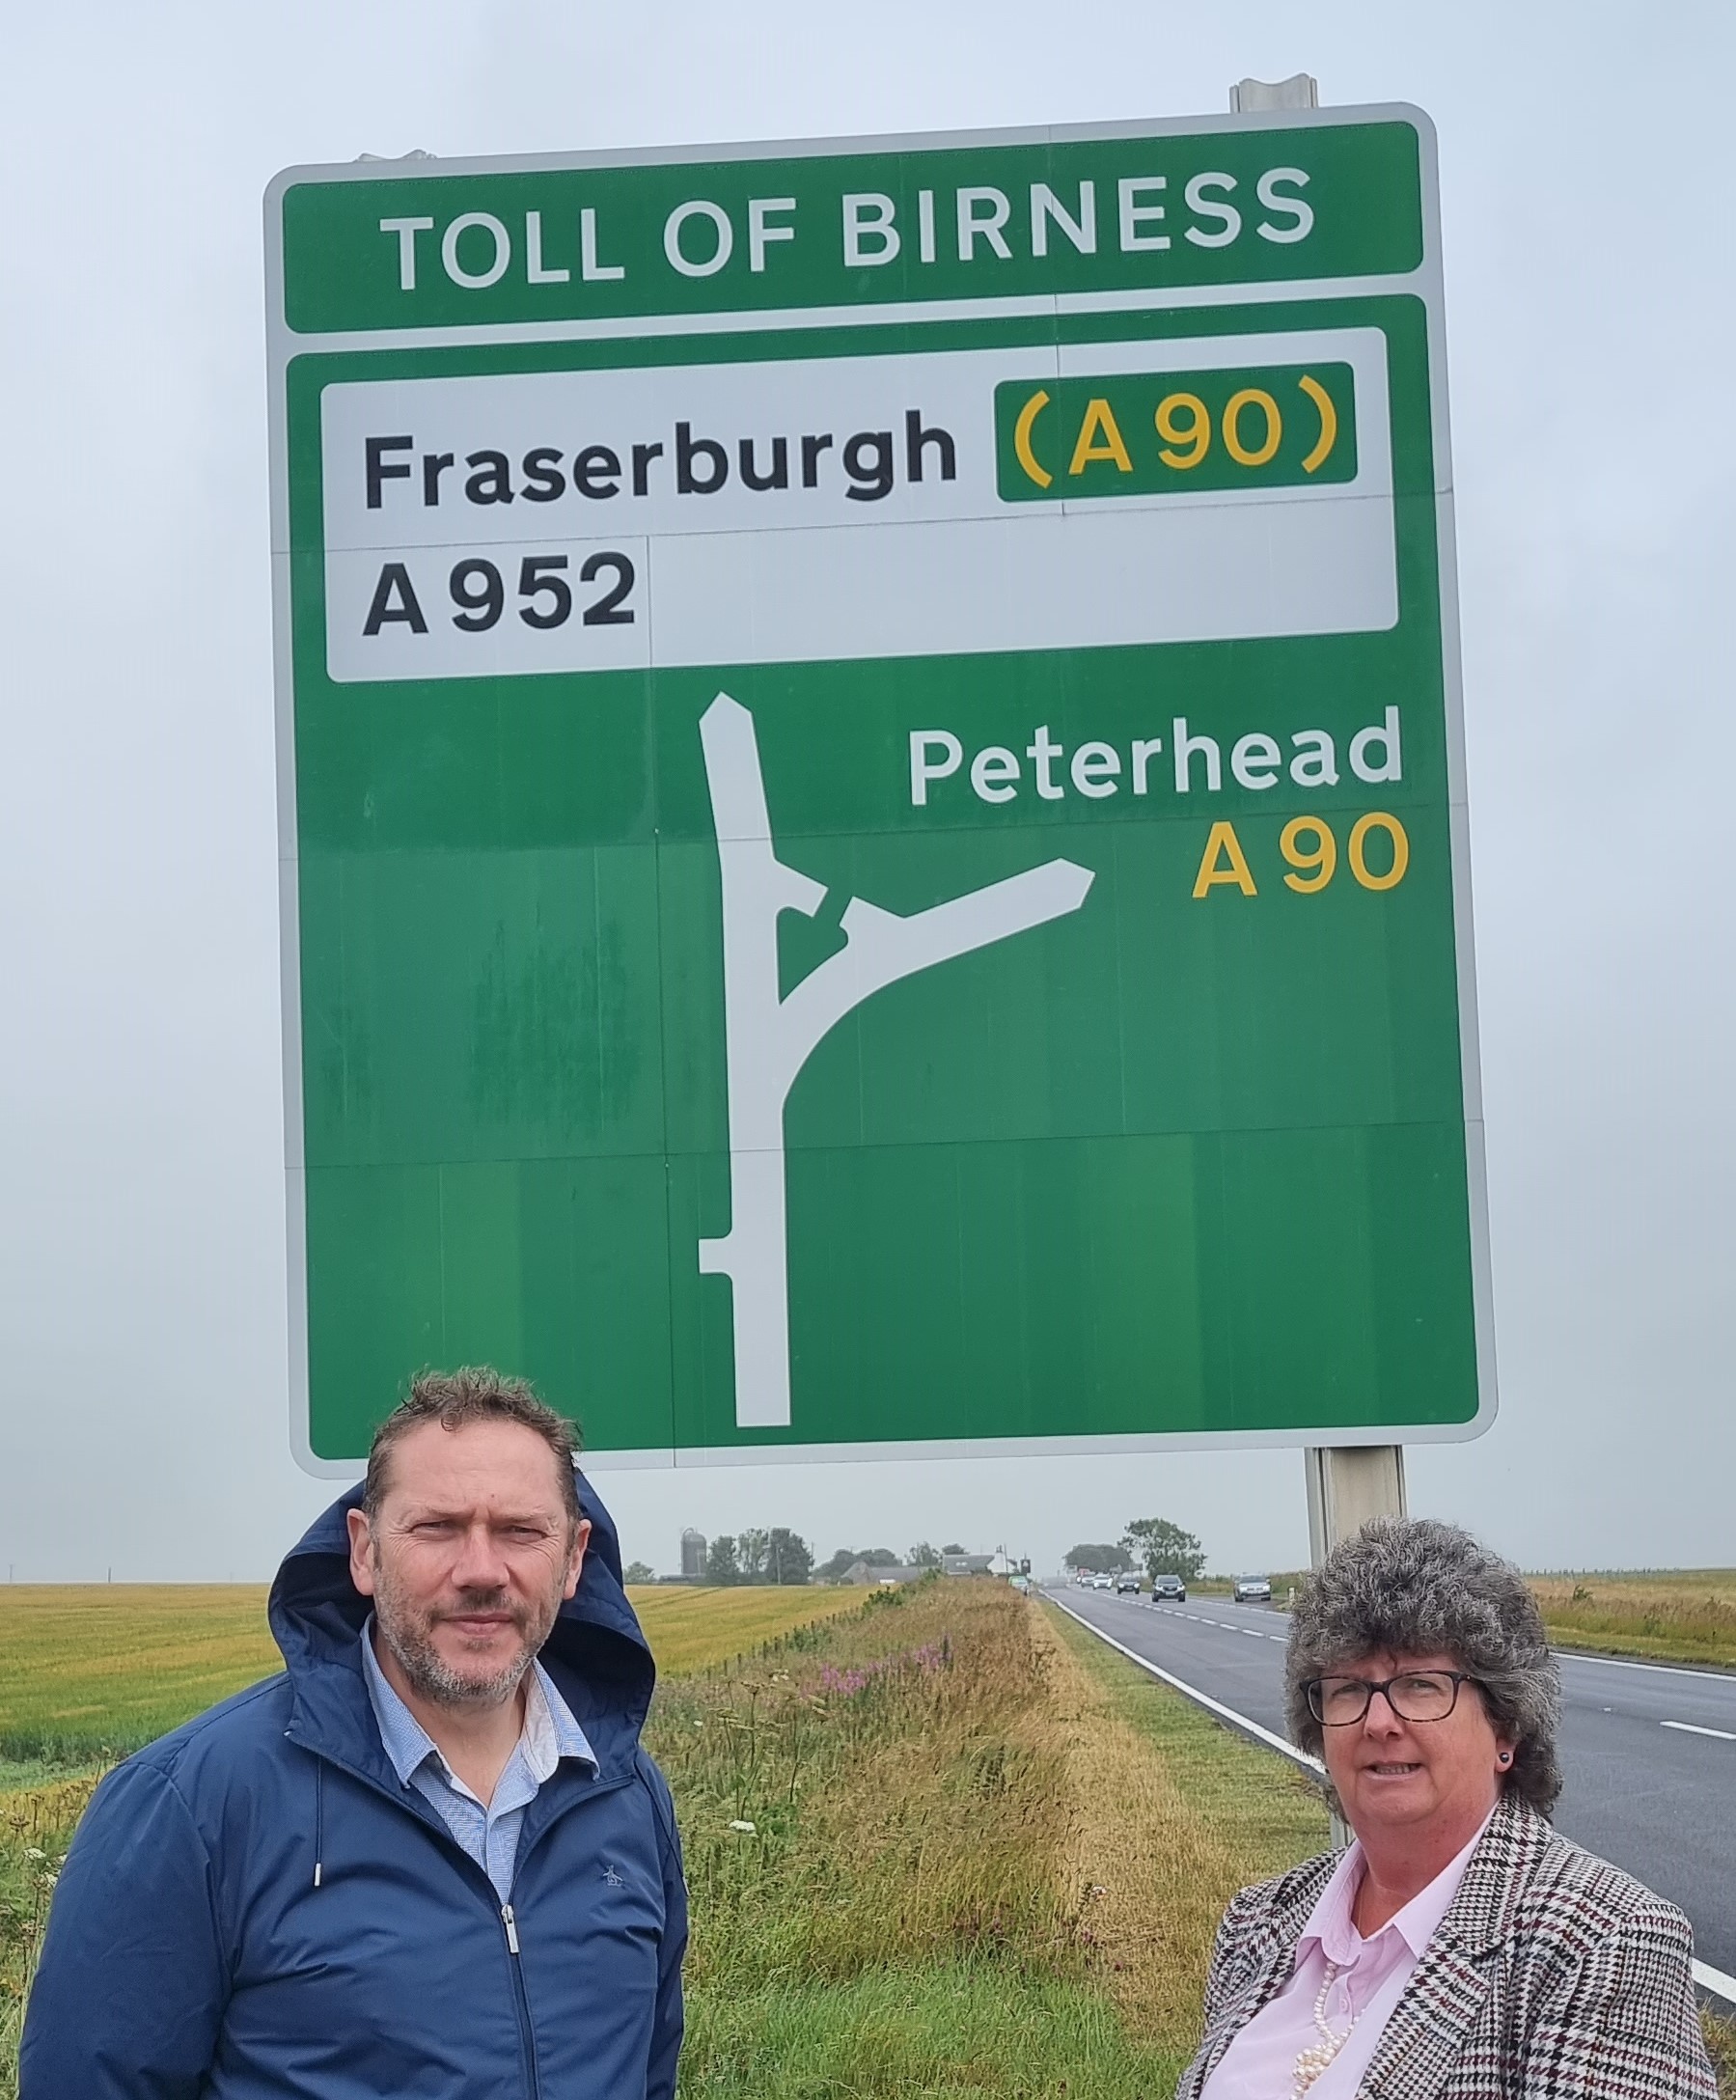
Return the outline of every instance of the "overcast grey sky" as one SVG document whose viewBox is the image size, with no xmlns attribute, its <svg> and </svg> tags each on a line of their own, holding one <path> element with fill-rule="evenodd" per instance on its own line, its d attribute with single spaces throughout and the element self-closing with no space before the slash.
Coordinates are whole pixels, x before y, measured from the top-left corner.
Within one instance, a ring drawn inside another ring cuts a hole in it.
<svg viewBox="0 0 1736 2100">
<path fill-rule="evenodd" d="M 6 762 L 0 769 L 0 1069 L 1 1575 L 50 1580 L 262 1577 L 331 1490 L 296 1472 L 287 1430 L 279 1000 L 260 197 L 280 166 L 422 148 L 448 156 L 1221 112 L 1231 79 L 1314 71 L 1325 102 L 1412 100 L 1440 130 L 1473 841 L 1502 1419 L 1479 1443 L 1412 1453 L 1412 1506 L 1463 1519 L 1532 1565 L 1736 1561 L 1729 1486 L 1736 1224 L 1729 846 L 1733 268 L 1725 128 L 1715 97 L 1736 56 L 1727 6 L 1275 6 L 880 0 L 874 9 L 656 0 L 608 10 L 530 0 L 269 0 L 246 9 L 184 3 L 11 12 L 0 128 L 0 397 Z M 614 1474 L 603 1480 L 630 1554 L 672 1568 L 680 1528 L 789 1522 L 817 1543 L 1002 1542 L 1050 1567 L 1067 1545 L 1156 1510 L 1200 1533 L 1215 1564 L 1294 1564 L 1306 1555 L 1301 1457 L 1286 1453 Z"/>
</svg>

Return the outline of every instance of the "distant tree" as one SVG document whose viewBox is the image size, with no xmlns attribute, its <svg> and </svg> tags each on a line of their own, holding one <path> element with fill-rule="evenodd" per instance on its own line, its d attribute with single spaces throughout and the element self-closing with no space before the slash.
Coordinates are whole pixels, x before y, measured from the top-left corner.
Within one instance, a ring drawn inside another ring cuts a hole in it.
<svg viewBox="0 0 1736 2100">
<path fill-rule="evenodd" d="M 739 1584 L 741 1577 L 734 1537 L 730 1534 L 720 1534 L 710 1540 L 705 1565 L 705 1581 L 712 1586 L 733 1586 Z"/>
<path fill-rule="evenodd" d="M 767 1580 L 765 1566 L 768 1534 L 765 1530 L 749 1528 L 738 1534 L 736 1545 L 739 1578 L 744 1584 L 758 1584 Z"/>
<path fill-rule="evenodd" d="M 954 1543 L 942 1546 L 941 1551 L 944 1556 L 964 1554 L 966 1550 L 960 1545 Z"/>
<path fill-rule="evenodd" d="M 1189 1584 L 1198 1580 L 1203 1571 L 1206 1558 L 1199 1538 L 1169 1520 L 1153 1517 L 1130 1521 L 1123 1535 L 1122 1546 L 1142 1561 L 1148 1577 L 1154 1578 L 1159 1574 L 1174 1574 Z"/>
<path fill-rule="evenodd" d="M 927 1541 L 923 1541 L 907 1549 L 905 1564 L 925 1569 L 940 1567 L 942 1559 L 941 1552 Z"/>
<path fill-rule="evenodd" d="M 1075 1545 L 1066 1556 L 1066 1565 L 1095 1573 L 1115 1573 L 1131 1569 L 1134 1564 L 1131 1555 L 1124 1545 L 1104 1543 L 1092 1544 Z"/>
<path fill-rule="evenodd" d="M 624 1571 L 623 1582 L 627 1585 L 645 1585 L 654 1583 L 656 1579 L 655 1571 L 647 1563 L 641 1561 L 634 1561 L 627 1565 Z"/>
<path fill-rule="evenodd" d="M 782 1586 L 804 1585 L 811 1581 L 813 1570 L 813 1554 L 808 1544 L 787 1528 L 776 1527 L 769 1532 L 763 1558 L 763 1581 Z"/>
<path fill-rule="evenodd" d="M 859 1561 L 870 1567 L 886 1567 L 899 1565 L 898 1556 L 890 1549 L 882 1548 L 858 1549 L 840 1548 L 813 1571 L 815 1580 L 838 1581 Z"/>
</svg>

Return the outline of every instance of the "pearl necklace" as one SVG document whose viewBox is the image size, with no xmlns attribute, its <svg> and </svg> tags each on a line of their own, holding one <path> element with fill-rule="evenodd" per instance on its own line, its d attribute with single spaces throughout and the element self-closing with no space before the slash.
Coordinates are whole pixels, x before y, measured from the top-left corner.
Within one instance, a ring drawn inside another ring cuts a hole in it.
<svg viewBox="0 0 1736 2100">
<path fill-rule="evenodd" d="M 1301 2051 L 1294 2063 L 1291 2100 L 1301 2100 L 1336 2059 L 1358 2024 L 1360 2013 L 1353 2014 L 1347 2027 L 1339 2034 L 1333 2031 L 1326 2019 L 1326 2006 L 1332 1989 L 1343 1971 L 1329 1960 L 1326 1965 L 1326 1975 L 1313 2004 L 1313 2021 L 1322 2038 L 1320 2042 Z"/>
</svg>

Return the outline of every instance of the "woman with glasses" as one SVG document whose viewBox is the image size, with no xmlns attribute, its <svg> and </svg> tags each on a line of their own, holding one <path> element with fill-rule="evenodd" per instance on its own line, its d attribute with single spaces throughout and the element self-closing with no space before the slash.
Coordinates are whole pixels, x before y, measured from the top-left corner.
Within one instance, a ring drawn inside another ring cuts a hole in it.
<svg viewBox="0 0 1736 2100">
<path fill-rule="evenodd" d="M 1177 2088 L 1181 2100 L 1717 2100 L 1691 1983 L 1691 1933 L 1685 1917 L 1631 1878 L 1556 1834 L 1547 1818 L 1562 1785 L 1557 1749 L 1560 1682 L 1535 1601 L 1516 1571 L 1447 1523 L 1384 1519 L 1334 1549 L 1296 1604 L 1287 1643 L 1286 1678 L 1291 1735 L 1323 1761 L 1353 1843 L 1234 1897 L 1221 1925 L 1207 1981 L 1204 2043 Z"/>
</svg>

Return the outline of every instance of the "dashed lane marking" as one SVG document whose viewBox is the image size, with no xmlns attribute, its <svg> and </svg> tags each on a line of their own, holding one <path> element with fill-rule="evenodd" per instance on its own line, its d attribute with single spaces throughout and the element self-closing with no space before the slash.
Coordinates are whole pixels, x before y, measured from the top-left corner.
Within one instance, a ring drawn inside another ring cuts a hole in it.
<svg viewBox="0 0 1736 2100">
<path fill-rule="evenodd" d="M 1736 1742 L 1736 1731 L 1667 1720 L 1659 1723 L 1662 1727 L 1727 1741 Z"/>
</svg>

